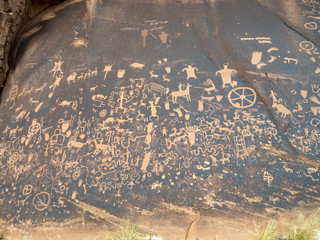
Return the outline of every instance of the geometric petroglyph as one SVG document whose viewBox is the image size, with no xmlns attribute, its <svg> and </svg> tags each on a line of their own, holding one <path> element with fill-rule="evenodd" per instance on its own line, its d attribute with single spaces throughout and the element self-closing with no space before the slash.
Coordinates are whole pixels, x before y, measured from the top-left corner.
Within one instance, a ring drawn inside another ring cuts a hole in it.
<svg viewBox="0 0 320 240">
<path fill-rule="evenodd" d="M 46 192 L 43 192 L 36 194 L 33 199 L 32 202 L 34 206 L 38 211 L 42 211 L 46 209 L 49 205 L 50 201 L 50 194 Z"/>
<path fill-rule="evenodd" d="M 256 95 L 255 91 L 251 88 L 247 87 L 240 87 L 233 89 L 228 93 L 228 97 L 229 101 L 234 107 L 243 109 L 246 108 L 253 106 L 256 100 Z"/>
</svg>

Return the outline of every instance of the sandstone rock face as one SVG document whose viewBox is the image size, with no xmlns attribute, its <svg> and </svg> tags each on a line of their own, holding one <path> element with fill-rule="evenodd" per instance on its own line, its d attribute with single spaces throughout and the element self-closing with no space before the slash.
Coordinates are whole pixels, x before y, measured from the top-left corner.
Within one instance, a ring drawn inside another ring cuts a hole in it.
<svg viewBox="0 0 320 240">
<path fill-rule="evenodd" d="M 24 29 L 13 51 L 14 62 L 1 96 L 0 113 L 0 204 L 2 217 L 13 222 L 29 222 L 58 221 L 80 217 L 82 208 L 99 219 L 107 216 L 111 223 L 129 215 L 148 214 L 155 217 L 157 213 L 177 211 L 182 208 L 185 212 L 207 214 L 240 212 L 270 214 L 306 203 L 319 203 L 319 128 L 320 98 L 318 32 L 320 26 L 318 9 L 315 2 L 292 0 L 283 2 L 273 1 L 226 0 L 205 2 L 147 1 L 70 1 L 51 8 L 36 16 Z"/>
</svg>

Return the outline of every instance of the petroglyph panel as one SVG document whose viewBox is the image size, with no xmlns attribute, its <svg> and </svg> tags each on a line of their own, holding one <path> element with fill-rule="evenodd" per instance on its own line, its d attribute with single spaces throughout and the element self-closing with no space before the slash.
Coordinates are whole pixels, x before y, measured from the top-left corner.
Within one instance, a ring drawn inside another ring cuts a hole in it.
<svg viewBox="0 0 320 240">
<path fill-rule="evenodd" d="M 56 17 L 45 21 L 35 19 L 27 25 L 16 47 L 15 62 L 1 96 L 0 113 L 0 207 L 3 218 L 15 222 L 30 222 L 56 221 L 77 216 L 80 203 L 86 203 L 118 216 L 124 215 L 130 207 L 140 211 L 153 209 L 165 203 L 204 209 L 208 211 L 231 211 L 236 208 L 250 211 L 269 212 L 298 205 L 300 201 L 319 202 L 320 106 L 319 57 L 318 46 L 295 32 L 257 3 L 231 0 L 205 4 L 195 3 L 168 3 L 98 1 L 91 6 L 81 1 L 57 10 Z M 317 35 L 317 11 L 313 9 L 300 25 Z M 293 1 L 302 9 L 307 7 L 304 2 Z M 41 26 L 35 35 L 33 31 L 36 26 Z M 213 17 L 219 15 L 218 21 Z"/>
</svg>

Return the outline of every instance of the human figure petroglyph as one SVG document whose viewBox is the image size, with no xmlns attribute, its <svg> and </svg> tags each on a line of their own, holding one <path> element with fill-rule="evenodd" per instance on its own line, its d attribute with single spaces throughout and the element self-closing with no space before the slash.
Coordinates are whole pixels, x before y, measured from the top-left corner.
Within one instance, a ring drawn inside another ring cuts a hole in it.
<svg viewBox="0 0 320 240">
<path fill-rule="evenodd" d="M 184 72 L 188 73 L 187 74 L 187 80 L 191 78 L 193 78 L 197 79 L 195 72 L 195 71 L 199 69 L 196 67 L 192 67 L 192 65 L 187 65 L 189 66 L 185 68 L 181 71 Z"/>
<path fill-rule="evenodd" d="M 160 106 L 156 106 L 153 101 L 149 101 L 150 106 L 147 107 L 147 109 L 150 109 L 151 114 L 150 118 L 154 118 L 159 119 L 159 116 L 157 114 L 157 108 L 161 108 Z"/>
<path fill-rule="evenodd" d="M 232 75 L 237 73 L 238 72 L 234 69 L 228 69 L 228 67 L 229 63 L 225 63 L 224 65 L 223 63 L 224 69 L 218 71 L 214 74 L 216 75 L 220 74 L 220 75 L 222 79 L 222 88 L 225 88 L 226 85 L 232 85 L 230 86 L 234 87 L 238 84 L 237 83 L 236 81 L 232 81 Z"/>
<path fill-rule="evenodd" d="M 53 69 L 52 69 L 48 72 L 54 72 L 53 75 L 54 77 L 55 75 L 58 71 L 60 75 L 63 75 L 63 73 L 61 69 L 62 62 L 63 63 L 65 62 L 60 60 L 59 61 L 54 63 L 54 65 Z"/>
<path fill-rule="evenodd" d="M 52 89 L 55 90 L 55 88 L 59 86 L 61 79 L 62 81 L 63 75 L 58 75 L 60 76 L 56 76 L 56 78 L 55 82 L 51 85 L 49 87 L 50 89 L 54 88 Z"/>
<path fill-rule="evenodd" d="M 162 130 L 162 134 L 163 136 L 167 136 L 168 132 L 167 128 L 165 127 L 163 127 Z"/>
<path fill-rule="evenodd" d="M 122 109 L 124 108 L 123 105 L 124 101 L 127 101 L 127 98 L 125 98 L 125 92 L 124 88 L 122 88 L 119 93 L 119 99 L 116 101 L 120 103 L 119 104 L 118 109 Z"/>
<path fill-rule="evenodd" d="M 211 87 L 208 87 L 203 90 L 206 91 L 209 96 L 211 93 L 211 91 L 218 92 L 218 91 L 215 86 L 213 82 L 209 77 L 204 84 L 203 82 L 203 85 L 211 85 Z"/>
</svg>

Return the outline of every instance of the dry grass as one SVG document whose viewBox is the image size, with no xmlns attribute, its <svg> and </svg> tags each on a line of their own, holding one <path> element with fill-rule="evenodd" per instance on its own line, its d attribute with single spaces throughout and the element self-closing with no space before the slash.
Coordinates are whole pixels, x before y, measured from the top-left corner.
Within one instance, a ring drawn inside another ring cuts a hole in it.
<svg viewBox="0 0 320 240">
<path fill-rule="evenodd" d="M 5 239 L 6 233 L 6 227 L 3 221 L 0 219 L 0 240 L 5 240 L 6 238 Z"/>
<path fill-rule="evenodd" d="M 251 240 L 274 240 L 278 239 L 277 236 L 275 226 L 273 221 L 269 221 L 266 227 L 262 228 L 254 222 L 255 230 L 255 235 L 253 239 Z"/>
<path fill-rule="evenodd" d="M 298 215 L 294 222 L 293 222 L 289 224 L 287 232 L 282 239 L 287 240 L 316 240 L 320 229 L 320 209 L 319 209 L 307 217 L 300 213 L 298 213 Z"/>
<path fill-rule="evenodd" d="M 320 220 L 320 208 L 313 213 L 308 216 L 306 216 L 299 212 L 292 217 L 293 221 L 286 223 L 278 222 L 279 225 L 286 225 L 286 231 L 282 232 L 277 231 L 274 221 L 269 221 L 266 227 L 262 228 L 254 222 L 255 228 L 255 237 L 251 240 L 319 240 Z"/>
<path fill-rule="evenodd" d="M 136 225 L 129 223 L 128 222 L 126 227 L 121 227 L 121 232 L 115 237 L 111 237 L 107 236 L 106 240 L 138 240 L 142 239 L 141 236 L 142 235 L 138 232 L 138 228 L 137 225 Z"/>
</svg>

